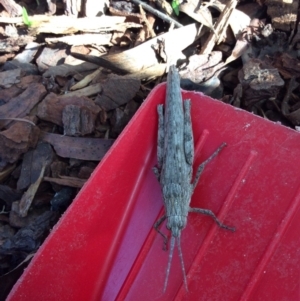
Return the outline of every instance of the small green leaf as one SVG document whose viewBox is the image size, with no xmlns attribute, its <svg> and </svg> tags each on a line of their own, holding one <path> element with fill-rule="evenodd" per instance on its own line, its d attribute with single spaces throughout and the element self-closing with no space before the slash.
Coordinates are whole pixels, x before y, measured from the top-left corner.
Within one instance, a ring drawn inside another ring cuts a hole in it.
<svg viewBox="0 0 300 301">
<path fill-rule="evenodd" d="M 172 0 L 172 1 L 171 5 L 174 11 L 177 16 L 179 15 L 179 0 Z"/>
<path fill-rule="evenodd" d="M 22 7 L 22 17 L 24 24 L 28 26 L 28 27 L 32 26 L 32 22 L 29 21 L 29 18 L 25 7 Z"/>
</svg>

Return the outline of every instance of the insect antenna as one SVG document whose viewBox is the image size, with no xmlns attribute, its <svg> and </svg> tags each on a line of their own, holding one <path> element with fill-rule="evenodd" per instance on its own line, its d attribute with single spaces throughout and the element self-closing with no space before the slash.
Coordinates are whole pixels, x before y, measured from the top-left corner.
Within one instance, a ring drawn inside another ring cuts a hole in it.
<svg viewBox="0 0 300 301">
<path fill-rule="evenodd" d="M 170 250 L 168 262 L 166 273 L 166 276 L 164 286 L 164 292 L 165 292 L 167 287 L 169 275 L 170 273 L 171 262 L 172 260 L 173 254 L 175 243 L 175 238 L 172 234 L 170 245 Z"/>
<path fill-rule="evenodd" d="M 181 248 L 181 243 L 180 236 L 181 238 L 180 233 L 177 240 L 178 254 L 179 252 L 179 254 L 181 266 L 182 271 L 183 275 L 185 288 L 188 293 L 188 291 L 187 281 L 186 274 L 184 264 L 183 256 Z"/>
</svg>

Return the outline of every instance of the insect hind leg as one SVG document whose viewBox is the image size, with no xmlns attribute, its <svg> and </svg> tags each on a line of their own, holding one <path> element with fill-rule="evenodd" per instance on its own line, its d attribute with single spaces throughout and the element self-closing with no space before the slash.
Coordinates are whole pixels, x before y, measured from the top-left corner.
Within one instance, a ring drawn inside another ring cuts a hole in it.
<svg viewBox="0 0 300 301">
<path fill-rule="evenodd" d="M 198 169 L 197 170 L 195 178 L 192 184 L 193 190 L 193 192 L 196 187 L 202 173 L 205 167 L 212 159 L 216 157 L 221 150 L 226 146 L 226 143 L 222 143 L 219 147 L 209 158 L 199 165 Z"/>
<path fill-rule="evenodd" d="M 235 230 L 235 228 L 233 227 L 228 226 L 222 223 L 211 210 L 199 208 L 191 208 L 190 207 L 189 212 L 193 212 L 203 214 L 209 216 L 214 219 L 214 220 L 220 228 L 221 228 L 232 231 L 233 233 Z"/>
</svg>

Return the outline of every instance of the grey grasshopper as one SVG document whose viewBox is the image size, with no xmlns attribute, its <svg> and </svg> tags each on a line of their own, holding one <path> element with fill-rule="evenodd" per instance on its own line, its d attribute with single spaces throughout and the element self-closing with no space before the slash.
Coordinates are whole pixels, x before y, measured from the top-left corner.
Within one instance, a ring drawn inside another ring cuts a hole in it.
<svg viewBox="0 0 300 301">
<path fill-rule="evenodd" d="M 180 75 L 173 64 L 169 70 L 167 81 L 166 101 L 165 105 L 158 105 L 157 109 L 158 113 L 158 139 L 157 154 L 158 164 L 153 169 L 161 187 L 164 202 L 165 214 L 155 223 L 154 228 L 164 237 L 164 247 L 166 250 L 167 242 L 167 236 L 159 230 L 159 226 L 167 218 L 167 227 L 171 232 L 170 250 L 164 286 L 164 291 L 166 290 L 176 238 L 185 287 L 188 292 L 186 275 L 180 240 L 181 232 L 186 226 L 188 213 L 191 212 L 201 213 L 212 217 L 217 224 L 222 228 L 233 231 L 236 229 L 223 224 L 215 215 L 211 210 L 199 208 L 191 208 L 190 203 L 193 192 L 206 165 L 227 145 L 224 143 L 205 161 L 198 167 L 194 181 L 192 180 L 194 155 L 194 145 L 191 118 L 191 104 L 190 100 L 186 100 L 182 101 L 180 86 Z"/>
</svg>

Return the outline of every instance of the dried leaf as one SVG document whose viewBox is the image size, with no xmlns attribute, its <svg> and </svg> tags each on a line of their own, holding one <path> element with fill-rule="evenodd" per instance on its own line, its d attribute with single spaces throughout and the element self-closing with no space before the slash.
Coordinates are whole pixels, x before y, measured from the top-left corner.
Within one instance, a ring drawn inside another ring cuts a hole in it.
<svg viewBox="0 0 300 301">
<path fill-rule="evenodd" d="M 31 184 L 31 185 L 28 189 L 23 195 L 20 201 L 19 208 L 19 215 L 20 217 L 24 217 L 27 216 L 27 213 L 30 207 L 34 197 L 39 187 L 44 175 L 45 169 L 45 165 L 44 165 L 41 170 L 39 177 L 36 181 L 35 183 Z"/>
<path fill-rule="evenodd" d="M 241 37 L 242 38 L 238 39 L 232 52 L 230 56 L 226 59 L 225 64 L 226 65 L 240 57 L 244 54 L 248 47 L 249 43 L 245 38 Z"/>
</svg>

